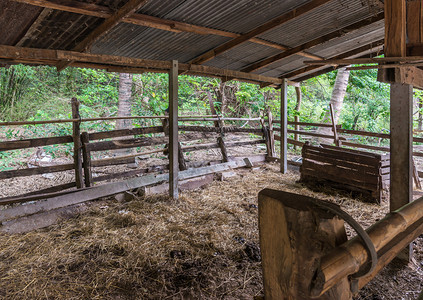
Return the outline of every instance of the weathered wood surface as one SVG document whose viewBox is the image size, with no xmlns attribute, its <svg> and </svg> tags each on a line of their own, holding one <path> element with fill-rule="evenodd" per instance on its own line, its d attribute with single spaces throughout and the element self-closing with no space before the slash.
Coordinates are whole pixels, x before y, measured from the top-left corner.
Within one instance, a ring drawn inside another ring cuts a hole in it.
<svg viewBox="0 0 423 300">
<path fill-rule="evenodd" d="M 97 140 L 111 138 L 127 136 L 132 136 L 144 134 L 158 133 L 162 133 L 163 131 L 163 127 L 161 126 L 158 126 L 154 127 L 144 127 L 140 128 L 124 129 L 101 132 L 90 133 L 88 138 L 92 141 L 93 140 Z"/>
<path fill-rule="evenodd" d="M 400 253 L 403 249 L 423 232 L 423 198 L 419 198 L 396 211 L 389 214 L 384 218 L 373 225 L 366 230 L 378 254 L 378 262 L 374 271 L 366 277 L 359 278 L 358 287 L 361 288 L 379 273 L 381 269 Z M 368 253 L 359 237 L 354 237 L 342 246 L 335 249 L 322 257 L 319 268 L 316 273 L 315 279 L 311 286 L 311 296 L 320 296 L 342 279 L 358 271 L 367 261 L 368 257 Z"/>
<path fill-rule="evenodd" d="M 259 194 L 259 216 L 260 246 L 262 257 L 262 264 L 265 299 L 310 300 L 309 289 L 315 274 L 321 256 L 325 255 L 338 246 L 345 242 L 347 238 L 343 221 L 313 204 L 316 200 L 305 196 L 279 191 L 264 189 Z M 352 298 L 350 289 L 347 278 L 318 299 L 344 300 Z M 316 215 L 321 216 L 316 223 Z"/>
<path fill-rule="evenodd" d="M 160 183 L 165 182 L 169 180 L 169 174 L 161 174 L 157 175 L 150 175 L 134 178 L 119 182 L 87 188 L 83 190 L 78 190 L 73 193 L 46 199 L 35 203 L 14 207 L 0 211 L 0 222 L 7 220 L 41 212 L 62 207 L 117 194 L 122 192 Z M 227 170 L 246 167 L 246 163 L 242 160 L 237 160 L 210 166 L 191 169 L 179 172 L 178 180 L 184 180 Z"/>
<path fill-rule="evenodd" d="M 138 147 L 147 146 L 159 145 L 168 143 L 169 137 L 158 137 L 156 138 L 144 137 L 142 138 L 130 139 L 110 141 L 97 142 L 88 144 L 86 148 L 90 151 L 99 151 L 112 150 Z"/>
<path fill-rule="evenodd" d="M 288 88 L 287 83 L 287 79 L 284 79 L 281 88 L 280 114 L 281 115 L 280 136 L 280 172 L 284 175 L 287 171 L 287 148 L 288 128 L 287 130 L 288 124 L 287 118 L 288 112 L 288 99 L 287 90 Z"/>
<path fill-rule="evenodd" d="M 169 84 L 168 91 L 169 95 L 168 99 L 169 103 L 169 136 L 168 140 L 169 158 L 169 194 L 174 200 L 178 199 L 178 192 L 179 194 L 178 185 L 179 161 L 179 148 L 178 133 L 179 135 L 178 126 L 178 83 L 179 65 L 178 61 L 174 60 L 171 63 L 171 67 L 169 73 Z"/>
<path fill-rule="evenodd" d="M 91 153 L 88 148 L 89 142 L 90 142 L 89 135 L 87 132 L 83 132 L 81 136 L 82 145 L 83 151 L 83 160 L 84 180 L 85 186 L 88 187 L 92 186 L 93 179 L 92 178 L 91 165 L 92 167 L 91 158 Z"/>
<path fill-rule="evenodd" d="M 36 175 L 48 173 L 52 173 L 65 171 L 74 169 L 74 164 L 64 164 L 62 165 L 51 166 L 45 167 L 29 168 L 14 170 L 0 172 L 0 180 L 3 179 L 13 178 L 16 177 L 20 177 Z"/>
<path fill-rule="evenodd" d="M 255 133 L 260 134 L 262 133 L 262 129 L 256 128 L 244 128 L 227 126 L 222 128 L 211 127 L 199 126 L 179 126 L 179 131 L 184 131 L 205 132 L 214 132 L 216 133 L 225 132 L 223 133 L 236 132 Z"/>
<path fill-rule="evenodd" d="M 73 135 L 72 133 L 74 148 L 74 152 L 73 157 L 74 161 L 75 179 L 76 185 L 78 189 L 84 187 L 83 177 L 82 170 L 82 154 L 80 134 L 81 134 L 80 130 L 80 126 L 81 122 L 80 120 L 79 108 L 80 102 L 76 98 L 72 98 L 71 102 L 72 110 L 72 118 L 75 119 L 79 119 L 79 120 L 72 123 Z"/>
<path fill-rule="evenodd" d="M 50 145 L 70 143 L 74 142 L 72 136 L 60 136 L 58 137 L 51 137 L 43 138 L 29 139 L 19 140 L 0 142 L 0 151 L 4 151 L 22 149 L 36 147 L 40 147 Z"/>
<path fill-rule="evenodd" d="M 369 194 L 372 200 L 380 203 L 383 189 L 387 186 L 390 178 L 389 165 L 389 155 L 383 155 L 325 145 L 324 148 L 307 145 L 303 145 L 302 156 L 302 164 L 300 169 L 302 182 L 313 182 L 325 180 L 337 187 L 341 187 L 349 190 L 360 191 L 365 194 Z"/>
</svg>

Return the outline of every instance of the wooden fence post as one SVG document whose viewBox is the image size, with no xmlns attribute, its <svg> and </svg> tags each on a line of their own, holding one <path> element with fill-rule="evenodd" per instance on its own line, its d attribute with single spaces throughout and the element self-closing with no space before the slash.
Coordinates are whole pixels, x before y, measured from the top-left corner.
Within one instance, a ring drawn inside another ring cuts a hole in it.
<svg viewBox="0 0 423 300">
<path fill-rule="evenodd" d="M 72 119 L 78 119 L 78 121 L 73 122 L 73 133 L 72 138 L 73 136 L 74 150 L 74 157 L 75 181 L 78 189 L 84 187 L 83 183 L 82 166 L 82 154 L 81 147 L 80 128 L 81 118 L 79 112 L 79 101 L 75 97 L 71 99 L 72 111 Z"/>
<path fill-rule="evenodd" d="M 334 111 L 332 103 L 329 104 L 330 110 L 332 124 L 332 128 L 334 137 L 334 142 L 336 146 L 340 147 L 341 145 L 341 143 L 338 136 L 337 131 L 335 119 Z"/>
<path fill-rule="evenodd" d="M 300 111 L 302 98 L 301 89 L 300 87 L 295 87 L 297 99 L 297 103 L 295 109 L 298 114 L 299 114 Z M 297 122 L 301 121 L 300 120 L 299 115 L 295 115 L 294 117 L 294 121 Z M 299 141 L 299 136 L 298 134 L 294 134 L 294 137 L 295 141 Z M 295 130 L 298 131 L 300 130 L 300 126 L 299 125 L 295 125 Z M 294 145 L 294 149 L 296 149 L 296 145 Z"/>
<path fill-rule="evenodd" d="M 90 151 L 88 146 L 89 142 L 89 135 L 87 132 L 83 132 L 81 136 L 82 144 L 83 164 L 84 174 L 84 178 L 85 186 L 87 187 L 91 187 L 93 182 L 91 168 L 91 151 Z"/>
<path fill-rule="evenodd" d="M 169 192 L 170 196 L 174 199 L 178 199 L 179 193 L 178 189 L 179 155 L 178 151 L 179 147 L 178 138 L 178 61 L 174 60 L 172 62 L 172 66 L 169 73 Z"/>
</svg>

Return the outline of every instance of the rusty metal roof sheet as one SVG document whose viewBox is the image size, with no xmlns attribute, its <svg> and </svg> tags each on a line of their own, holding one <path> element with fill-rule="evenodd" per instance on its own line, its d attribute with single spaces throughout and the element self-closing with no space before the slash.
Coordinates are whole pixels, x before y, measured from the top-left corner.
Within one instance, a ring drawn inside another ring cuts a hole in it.
<svg viewBox="0 0 423 300">
<path fill-rule="evenodd" d="M 150 1 L 137 12 L 143 14 L 168 20 L 173 20 L 234 33 L 243 34 L 293 9 L 311 1 L 309 0 L 239 0 L 235 1 L 219 0 L 165 0 L 161 1 Z M 0 5 L 0 44 L 49 49 L 62 49 L 71 50 L 95 28 L 103 22 L 101 18 L 33 6 L 14 2 L 13 0 L 1 0 Z M 96 42 L 91 49 L 92 53 L 109 54 L 148 59 L 167 60 L 176 59 L 182 62 L 188 62 L 194 58 L 230 40 L 231 38 L 210 34 L 204 35 L 186 32 L 173 32 L 125 23 L 121 23 Z M 268 31 L 258 37 L 264 40 L 288 47 L 295 47 L 377 14 L 382 9 L 372 4 L 374 0 L 332 0 L 322 6 Z M 383 38 L 384 34 L 383 21 L 378 22 L 306 50 L 312 54 L 328 58 Z M 234 70 L 240 70 L 253 63 L 282 52 L 276 48 L 250 42 L 245 42 L 205 63 L 205 65 Z M 304 60 L 311 60 L 296 54 L 254 71 L 254 73 L 275 77 L 279 77 L 285 73 L 304 67 Z M 128 0 L 78 0 L 79 2 L 92 3 L 107 7 L 114 11 L 120 8 Z"/>
</svg>

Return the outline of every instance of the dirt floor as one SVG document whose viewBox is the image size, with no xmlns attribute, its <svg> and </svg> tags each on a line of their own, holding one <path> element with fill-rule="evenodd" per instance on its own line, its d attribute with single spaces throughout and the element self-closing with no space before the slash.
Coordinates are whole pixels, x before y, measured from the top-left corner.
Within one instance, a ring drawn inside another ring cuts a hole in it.
<svg viewBox="0 0 423 300">
<path fill-rule="evenodd" d="M 240 169 L 237 175 L 223 182 L 216 181 L 202 189 L 182 193 L 180 202 L 174 202 L 163 196 L 138 197 L 124 204 L 112 199 L 94 202 L 88 211 L 46 229 L 19 235 L 0 234 L 0 299 L 249 299 L 263 294 L 258 236 L 257 193 L 267 187 L 295 192 L 336 202 L 366 228 L 381 218 L 387 213 L 387 203 L 380 206 L 351 199 L 350 194 L 326 188 L 314 191 L 298 183 L 299 173 L 291 170 L 285 175 L 280 174 L 276 164 L 265 164 L 258 170 Z M 388 267 L 360 292 L 356 299 L 416 299 L 423 286 L 423 236 L 415 241 L 415 260 L 407 266 L 393 264 Z"/>
</svg>

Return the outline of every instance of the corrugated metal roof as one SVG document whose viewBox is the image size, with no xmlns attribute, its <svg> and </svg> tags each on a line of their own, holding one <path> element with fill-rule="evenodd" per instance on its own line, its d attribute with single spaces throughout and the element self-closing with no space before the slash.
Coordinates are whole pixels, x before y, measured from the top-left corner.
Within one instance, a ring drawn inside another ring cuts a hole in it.
<svg viewBox="0 0 423 300">
<path fill-rule="evenodd" d="M 240 0 L 236 1 L 218 0 L 165 0 L 161 1 L 150 1 L 138 11 L 147 15 L 235 33 L 245 33 L 293 9 L 310 2 L 310 0 Z M 176 59 L 182 62 L 186 62 L 232 39 L 216 35 L 205 35 L 183 32 L 178 33 L 125 23 L 121 23 L 96 42 L 92 48 L 92 53 L 109 54 L 147 59 L 166 60 Z M 322 6 L 271 30 L 259 36 L 261 39 L 289 47 L 295 47 L 374 15 L 381 11 L 378 7 L 371 5 L 372 1 L 356 0 L 332 0 Z M 52 10 L 44 16 L 21 46 L 50 49 L 72 49 L 93 30 L 102 23 L 103 19 L 74 13 Z M 0 44 L 13 45 L 19 41 L 40 13 L 42 8 L 13 2 L 9 0 L 2 0 L 0 4 Z M 379 22 L 306 50 L 313 54 L 328 58 L 383 38 L 383 20 Z M 227 69 L 240 70 L 253 63 L 283 51 L 272 47 L 250 42 L 245 42 L 205 63 L 205 65 Z M 256 71 L 255 73 L 276 77 L 304 66 L 303 61 L 310 59 L 297 55 L 293 55 Z M 128 0 L 78 0 L 79 2 L 92 3 L 108 7 L 113 10 L 120 8 Z M 17 22 L 7 22 L 11 19 Z"/>
</svg>

